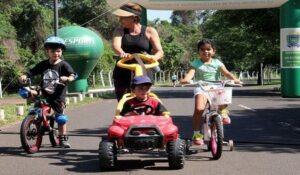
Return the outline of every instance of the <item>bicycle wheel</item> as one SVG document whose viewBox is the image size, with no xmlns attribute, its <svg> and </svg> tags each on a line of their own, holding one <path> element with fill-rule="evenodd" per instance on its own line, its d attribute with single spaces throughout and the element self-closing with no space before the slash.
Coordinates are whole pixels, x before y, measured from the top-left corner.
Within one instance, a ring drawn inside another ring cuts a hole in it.
<svg viewBox="0 0 300 175">
<path fill-rule="evenodd" d="M 217 115 L 212 117 L 210 128 L 211 130 L 211 136 L 209 144 L 209 149 L 211 152 L 214 160 L 218 160 L 221 157 L 222 153 L 223 135 L 223 128 L 222 126 L 220 117 L 218 117 Z"/>
<path fill-rule="evenodd" d="M 42 132 L 42 122 L 37 120 L 36 121 L 35 115 L 27 115 L 29 116 L 25 117 L 21 125 L 20 134 L 21 143 L 23 148 L 26 152 L 30 154 L 38 152 L 41 146 L 42 142 L 43 135 Z"/>
<path fill-rule="evenodd" d="M 51 130 L 49 132 L 49 139 L 52 146 L 53 147 L 57 146 L 59 144 L 58 135 L 58 127 L 57 123 L 56 123 L 54 118 L 50 117 L 49 120 L 49 124 L 51 128 Z"/>
</svg>

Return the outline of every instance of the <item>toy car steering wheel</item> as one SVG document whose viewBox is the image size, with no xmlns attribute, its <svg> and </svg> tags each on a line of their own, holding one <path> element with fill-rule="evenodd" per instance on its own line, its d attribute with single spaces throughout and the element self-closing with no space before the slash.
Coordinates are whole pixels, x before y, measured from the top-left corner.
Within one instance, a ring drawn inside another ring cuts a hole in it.
<svg viewBox="0 0 300 175">
<path fill-rule="evenodd" d="M 143 70 L 141 65 L 137 63 L 130 64 L 124 63 L 127 61 L 134 59 L 135 57 L 136 56 L 145 61 L 146 61 L 146 64 L 144 64 L 146 70 L 147 69 L 153 68 L 159 65 L 158 61 L 155 60 L 149 56 L 144 54 L 133 54 L 128 58 L 124 58 L 120 59 L 117 63 L 117 66 L 134 71 L 135 71 L 135 76 L 138 76 L 143 75 Z"/>
</svg>

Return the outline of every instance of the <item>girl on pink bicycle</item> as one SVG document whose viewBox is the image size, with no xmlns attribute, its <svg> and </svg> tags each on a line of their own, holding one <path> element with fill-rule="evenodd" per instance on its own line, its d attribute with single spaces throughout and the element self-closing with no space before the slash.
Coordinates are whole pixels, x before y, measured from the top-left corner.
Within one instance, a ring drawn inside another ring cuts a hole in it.
<svg viewBox="0 0 300 175">
<path fill-rule="evenodd" d="M 198 79 L 201 80 L 212 81 L 220 80 L 219 76 L 221 72 L 227 79 L 234 80 L 234 83 L 240 84 L 240 80 L 235 77 L 232 73 L 228 71 L 225 65 L 219 60 L 213 58 L 216 53 L 216 49 L 215 45 L 211 40 L 207 39 L 203 39 L 198 42 L 197 48 L 199 56 L 197 60 L 196 58 L 191 64 L 192 68 L 188 72 L 184 78 L 180 80 L 180 84 L 189 84 L 196 74 Z M 203 135 L 200 131 L 200 127 L 202 122 L 202 115 L 204 111 L 207 102 L 207 98 L 204 94 L 203 90 L 198 86 L 194 91 L 195 102 L 195 106 L 193 116 L 193 125 L 194 133 L 192 138 L 194 143 L 195 144 L 199 145 L 203 144 Z M 228 115 L 228 111 L 225 106 L 221 106 L 219 111 L 223 118 L 223 124 L 230 124 L 231 121 Z"/>
</svg>

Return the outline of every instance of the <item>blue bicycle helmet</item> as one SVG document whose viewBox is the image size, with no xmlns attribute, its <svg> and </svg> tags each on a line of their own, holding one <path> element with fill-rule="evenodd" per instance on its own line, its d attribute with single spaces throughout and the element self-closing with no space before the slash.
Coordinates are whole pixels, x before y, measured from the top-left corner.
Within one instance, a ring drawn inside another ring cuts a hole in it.
<svg viewBox="0 0 300 175">
<path fill-rule="evenodd" d="M 64 50 L 66 49 L 66 45 L 64 39 L 61 38 L 56 36 L 50 36 L 49 39 L 48 37 L 44 43 L 44 47 L 46 48 L 46 47 L 61 48 Z"/>
<path fill-rule="evenodd" d="M 21 97 L 25 99 L 30 97 L 30 92 L 23 87 L 21 88 L 20 88 L 18 92 Z"/>
</svg>

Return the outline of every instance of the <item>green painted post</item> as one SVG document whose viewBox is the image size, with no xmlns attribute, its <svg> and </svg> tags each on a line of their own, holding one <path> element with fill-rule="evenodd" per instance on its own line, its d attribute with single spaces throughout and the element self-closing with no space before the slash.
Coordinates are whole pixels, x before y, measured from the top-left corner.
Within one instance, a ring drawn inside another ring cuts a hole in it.
<svg viewBox="0 0 300 175">
<path fill-rule="evenodd" d="M 282 97 L 300 97 L 300 0 L 290 0 L 284 4 L 280 8 L 281 12 L 281 17 L 280 21 L 281 29 L 280 33 L 281 37 L 280 39 L 281 43 L 281 84 L 281 93 Z"/>
</svg>

